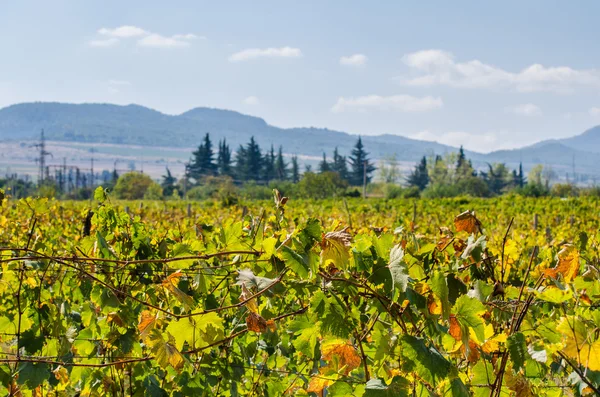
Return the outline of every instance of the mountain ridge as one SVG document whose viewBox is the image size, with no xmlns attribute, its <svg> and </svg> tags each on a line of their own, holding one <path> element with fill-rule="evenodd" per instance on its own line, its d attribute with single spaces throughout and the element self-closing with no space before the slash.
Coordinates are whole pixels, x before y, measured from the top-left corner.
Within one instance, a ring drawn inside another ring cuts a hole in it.
<svg viewBox="0 0 600 397">
<path fill-rule="evenodd" d="M 117 105 L 106 103 L 90 103 L 30 102 L 11 105 L 0 109 L 0 139 L 38 140 L 40 128 L 45 130 L 47 138 L 58 141 L 67 141 L 142 145 L 160 147 L 184 147 L 195 148 L 206 132 L 210 132 L 214 142 L 225 138 L 234 150 L 253 136 L 263 148 L 281 145 L 287 153 L 320 157 L 325 151 L 329 156 L 336 146 L 342 154 L 349 154 L 358 135 L 324 128 L 310 127 L 282 128 L 268 124 L 264 119 L 235 111 L 206 107 L 197 107 L 176 115 L 166 114 L 154 109 L 135 104 Z M 522 162 L 527 169 L 538 163 L 552 166 L 561 175 L 572 171 L 574 160 L 581 173 L 600 176 L 600 125 L 569 138 L 545 140 L 521 148 L 484 153 L 465 151 L 477 166 L 483 167 L 492 162 L 503 162 L 512 167 Z M 389 158 L 394 153 L 399 161 L 414 162 L 424 155 L 441 154 L 458 151 L 456 147 L 430 141 L 423 141 L 393 134 L 361 135 L 367 149 L 375 159 Z"/>
</svg>

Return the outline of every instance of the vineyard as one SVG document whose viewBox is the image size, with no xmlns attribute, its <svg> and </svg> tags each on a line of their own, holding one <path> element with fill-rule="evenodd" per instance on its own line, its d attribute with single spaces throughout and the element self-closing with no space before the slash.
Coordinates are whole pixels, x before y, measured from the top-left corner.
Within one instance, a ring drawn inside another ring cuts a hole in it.
<svg viewBox="0 0 600 397">
<path fill-rule="evenodd" d="M 3 200 L 0 209 L 0 302 L 0 393 L 12 396 L 338 396 L 571 396 L 600 395 L 600 202 L 593 198 L 574 199 L 505 197 L 486 199 L 298 201 L 275 192 L 273 201 L 240 203 L 226 208 L 217 200 L 188 204 L 182 201 L 114 202 L 99 188 L 91 202 L 65 202 L 42 199 Z"/>
</svg>

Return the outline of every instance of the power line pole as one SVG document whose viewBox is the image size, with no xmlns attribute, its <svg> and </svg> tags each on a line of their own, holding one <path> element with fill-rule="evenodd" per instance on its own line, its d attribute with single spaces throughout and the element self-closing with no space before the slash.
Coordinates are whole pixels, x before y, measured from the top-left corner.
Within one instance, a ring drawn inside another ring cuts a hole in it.
<svg viewBox="0 0 600 397">
<path fill-rule="evenodd" d="M 45 160 L 46 156 L 51 155 L 46 149 L 44 131 L 42 128 L 41 133 L 41 139 L 39 144 L 35 144 L 34 147 L 39 148 L 39 157 L 35 160 L 39 162 L 40 169 L 39 167 L 39 176 L 38 185 L 41 185 L 43 183 L 45 174 L 47 172 L 46 167 L 46 162 Z"/>
<path fill-rule="evenodd" d="M 91 175 L 90 186 L 93 190 L 94 186 L 94 152 L 96 151 L 95 148 L 91 148 L 90 151 L 92 155 L 91 158 Z"/>
</svg>

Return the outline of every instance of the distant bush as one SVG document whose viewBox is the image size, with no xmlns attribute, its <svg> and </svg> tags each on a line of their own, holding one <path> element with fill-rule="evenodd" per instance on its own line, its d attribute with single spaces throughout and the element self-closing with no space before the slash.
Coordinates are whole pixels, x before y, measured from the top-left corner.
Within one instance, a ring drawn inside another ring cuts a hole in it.
<svg viewBox="0 0 600 397">
<path fill-rule="evenodd" d="M 572 184 L 554 184 L 551 188 L 550 192 L 552 196 L 561 197 L 575 197 L 579 195 L 579 189 Z"/>
<path fill-rule="evenodd" d="M 114 191 L 118 199 L 123 199 L 130 200 L 143 199 L 149 187 L 156 183 L 148 176 L 148 175 L 136 172 L 129 172 L 120 176 L 115 186 Z"/>
<path fill-rule="evenodd" d="M 157 183 L 153 182 L 146 190 L 143 197 L 146 200 L 159 200 L 163 199 L 163 190 L 161 186 Z"/>
<path fill-rule="evenodd" d="M 600 186 L 592 186 L 594 187 L 584 188 L 580 189 L 580 194 L 581 196 L 592 197 L 600 197 Z"/>
<path fill-rule="evenodd" d="M 298 196 L 305 198 L 323 199 L 338 196 L 342 196 L 348 186 L 348 182 L 341 178 L 337 172 L 325 172 L 317 174 L 310 172 L 305 172 L 297 187 L 297 192 Z"/>
<path fill-rule="evenodd" d="M 522 196 L 529 197 L 540 197 L 547 196 L 551 193 L 548 188 L 542 184 L 534 183 L 528 183 L 522 187 L 515 189 L 515 193 Z"/>
</svg>

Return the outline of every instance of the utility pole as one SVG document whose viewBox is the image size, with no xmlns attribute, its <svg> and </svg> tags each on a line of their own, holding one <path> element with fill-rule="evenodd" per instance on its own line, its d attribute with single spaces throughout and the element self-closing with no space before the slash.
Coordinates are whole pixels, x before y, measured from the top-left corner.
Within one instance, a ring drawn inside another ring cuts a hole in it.
<svg viewBox="0 0 600 397">
<path fill-rule="evenodd" d="M 62 177 L 63 186 L 62 188 L 64 193 L 67 193 L 68 188 L 67 179 L 67 170 L 66 157 L 63 157 L 63 179 Z"/>
<path fill-rule="evenodd" d="M 93 190 L 94 186 L 94 176 L 95 178 L 94 171 L 94 152 L 96 151 L 95 148 L 91 148 L 90 151 L 92 155 L 91 158 L 91 175 L 90 186 Z"/>
<path fill-rule="evenodd" d="M 47 155 L 53 156 L 48 152 L 46 150 L 44 131 L 42 128 L 41 133 L 41 139 L 39 144 L 33 145 L 34 147 L 39 148 L 39 158 L 35 160 L 38 161 L 40 166 L 39 171 L 39 175 L 38 186 L 42 185 L 45 175 L 47 171 L 46 168 L 46 163 L 45 159 Z"/>
</svg>

